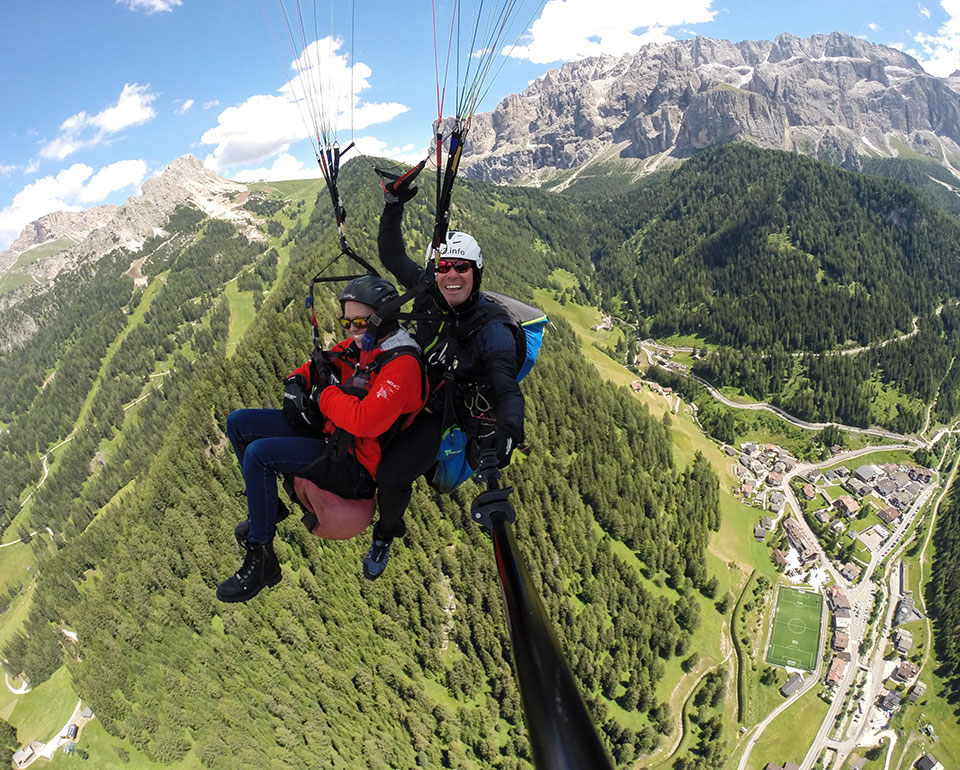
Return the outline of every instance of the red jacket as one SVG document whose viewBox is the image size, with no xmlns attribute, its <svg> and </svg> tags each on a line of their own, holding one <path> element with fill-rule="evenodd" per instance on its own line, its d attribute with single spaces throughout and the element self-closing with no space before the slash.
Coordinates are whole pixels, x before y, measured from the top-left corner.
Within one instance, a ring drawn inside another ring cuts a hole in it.
<svg viewBox="0 0 960 770">
<path fill-rule="evenodd" d="M 331 434 L 339 427 L 354 436 L 350 451 L 375 479 L 381 456 L 380 439 L 401 417 L 414 414 L 422 408 L 424 401 L 422 366 L 414 355 L 395 356 L 380 368 L 374 367 L 366 387 L 367 395 L 363 398 L 344 392 L 340 387 L 332 386 L 322 388 L 317 403 L 325 419 L 323 433 Z M 335 345 L 330 352 L 342 354 L 333 359 L 341 382 L 347 387 L 358 369 L 360 352 L 354 340 L 351 338 Z M 406 332 L 401 331 L 382 341 L 382 347 L 372 352 L 371 362 L 400 344 L 413 344 Z M 309 389 L 316 384 L 312 382 L 309 361 L 293 373 L 305 376 Z"/>
</svg>

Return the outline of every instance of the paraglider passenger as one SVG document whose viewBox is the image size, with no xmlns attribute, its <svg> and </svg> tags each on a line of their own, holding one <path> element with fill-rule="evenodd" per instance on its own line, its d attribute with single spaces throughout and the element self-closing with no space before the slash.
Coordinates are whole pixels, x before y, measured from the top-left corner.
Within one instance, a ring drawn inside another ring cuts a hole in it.
<svg viewBox="0 0 960 770">
<path fill-rule="evenodd" d="M 456 425 L 467 435 L 473 461 L 483 449 L 494 448 L 500 468 L 508 464 L 513 450 L 523 441 L 524 401 L 517 380 L 517 342 L 507 314 L 480 291 L 484 260 L 478 242 L 465 232 L 449 231 L 437 264 L 435 284 L 417 297 L 412 313 L 429 315 L 430 320 L 418 320 L 415 338 L 424 352 L 429 389 L 427 406 L 384 456 L 379 471 L 378 520 L 374 528 L 372 545 L 364 560 L 363 575 L 372 580 L 380 576 L 386 567 L 392 540 L 405 534 L 404 514 L 412 493 L 412 483 L 433 468 L 444 431 Z M 408 257 L 400 228 L 405 204 L 416 192 L 411 176 L 399 184 L 386 186 L 386 202 L 379 225 L 378 247 L 382 264 L 409 290 L 426 278 L 427 270 Z"/>
<path fill-rule="evenodd" d="M 278 475 L 303 476 L 331 493 L 347 499 L 370 498 L 374 495 L 382 449 L 408 418 L 423 406 L 423 372 L 416 343 L 395 321 L 381 326 L 373 353 L 365 355 L 361 367 L 359 343 L 366 331 L 369 317 L 379 308 L 399 295 L 391 283 L 372 274 L 351 280 L 339 297 L 342 311 L 340 325 L 352 335 L 328 352 L 319 352 L 285 379 L 283 409 L 243 409 L 232 412 L 227 418 L 227 434 L 238 459 L 246 486 L 247 518 L 237 526 L 237 539 L 247 552 L 242 565 L 234 575 L 217 586 L 217 598 L 225 602 L 244 602 L 281 579 L 281 570 L 272 546 L 279 509 L 281 518 L 288 512 L 278 501 L 277 480 Z"/>
</svg>

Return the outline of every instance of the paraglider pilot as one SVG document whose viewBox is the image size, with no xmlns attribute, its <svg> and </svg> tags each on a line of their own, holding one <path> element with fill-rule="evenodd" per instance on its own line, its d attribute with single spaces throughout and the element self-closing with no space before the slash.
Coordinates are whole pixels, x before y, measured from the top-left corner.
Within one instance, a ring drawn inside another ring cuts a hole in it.
<svg viewBox="0 0 960 770">
<path fill-rule="evenodd" d="M 435 284 L 419 295 L 413 306 L 414 313 L 428 315 L 428 320 L 418 320 L 415 338 L 423 350 L 429 387 L 427 406 L 384 455 L 380 468 L 378 501 L 379 519 L 374 528 L 372 545 L 364 560 L 363 571 L 367 579 L 377 579 L 385 569 L 393 539 L 405 535 L 404 515 L 415 479 L 434 470 L 443 433 L 455 425 L 466 434 L 474 459 L 482 450 L 495 450 L 500 468 L 508 464 L 514 449 L 523 441 L 524 400 L 516 378 L 518 370 L 516 331 L 506 313 L 480 290 L 484 262 L 478 242 L 466 232 L 449 231 L 437 264 Z M 407 290 L 424 281 L 427 271 L 408 257 L 400 228 L 405 204 L 418 190 L 409 184 L 416 175 L 409 174 L 398 184 L 385 185 L 386 199 L 379 227 L 378 245 L 381 262 Z"/>
</svg>

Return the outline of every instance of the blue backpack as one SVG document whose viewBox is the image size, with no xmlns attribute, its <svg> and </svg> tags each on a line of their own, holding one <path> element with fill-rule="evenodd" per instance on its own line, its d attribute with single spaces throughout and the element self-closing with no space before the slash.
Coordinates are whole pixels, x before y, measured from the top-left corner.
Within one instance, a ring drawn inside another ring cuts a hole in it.
<svg viewBox="0 0 960 770">
<path fill-rule="evenodd" d="M 527 375 L 537 360 L 548 318 L 540 309 L 504 294 L 484 290 L 484 295 L 498 304 L 512 320 L 516 327 L 518 369 L 517 378 L 518 383 Z M 474 469 L 469 463 L 467 450 L 468 436 L 455 425 L 446 430 L 442 436 L 436 464 L 429 482 L 434 489 L 447 495 L 473 475 Z"/>
</svg>

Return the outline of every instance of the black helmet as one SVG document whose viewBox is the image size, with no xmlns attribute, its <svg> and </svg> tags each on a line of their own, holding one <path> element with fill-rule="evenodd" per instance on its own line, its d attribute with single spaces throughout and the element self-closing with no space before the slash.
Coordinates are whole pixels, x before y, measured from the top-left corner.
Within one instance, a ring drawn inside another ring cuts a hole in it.
<svg viewBox="0 0 960 770">
<path fill-rule="evenodd" d="M 341 310 L 344 306 L 346 301 L 356 301 L 372 307 L 375 313 L 379 314 L 382 308 L 391 301 L 399 297 L 397 290 L 388 280 L 375 275 L 369 274 L 351 280 L 345 287 L 340 296 Z M 374 334 L 378 340 L 383 338 L 394 332 L 399 328 L 399 324 L 393 313 L 390 317 L 382 319 L 377 330 Z"/>
<path fill-rule="evenodd" d="M 368 305 L 377 311 L 391 300 L 396 299 L 399 295 L 395 287 L 387 280 L 375 275 L 364 275 L 350 281 L 341 293 L 339 300 L 342 308 L 346 301 L 355 301 Z"/>
</svg>

